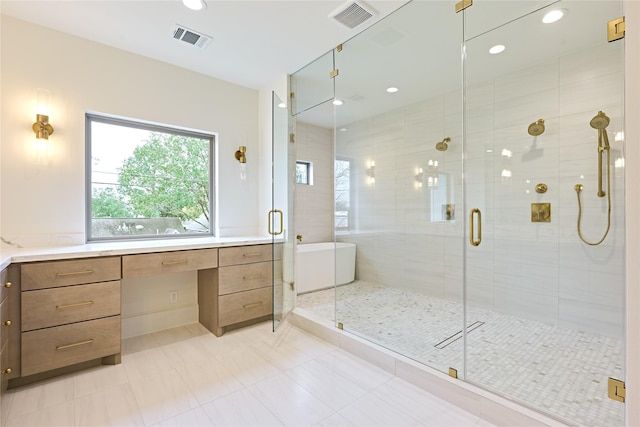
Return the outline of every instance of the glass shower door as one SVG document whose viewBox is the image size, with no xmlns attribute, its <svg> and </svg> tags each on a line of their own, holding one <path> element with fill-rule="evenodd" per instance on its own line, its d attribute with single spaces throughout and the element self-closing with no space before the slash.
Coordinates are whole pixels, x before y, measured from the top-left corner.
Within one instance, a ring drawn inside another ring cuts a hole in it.
<svg viewBox="0 0 640 427">
<path fill-rule="evenodd" d="M 411 2 L 343 44 L 335 53 L 337 75 L 335 79 L 335 115 L 336 182 L 336 235 L 337 242 L 356 244 L 356 281 L 348 283 L 336 281 L 336 321 L 344 330 L 445 372 L 463 367 L 462 246 L 464 216 L 462 206 L 462 108 L 460 48 L 463 22 L 450 2 Z"/>
<path fill-rule="evenodd" d="M 621 1 L 560 1 L 488 30 L 466 31 L 489 16 L 507 2 L 479 3 L 465 11 L 465 199 L 466 211 L 465 282 L 465 313 L 467 321 L 478 326 L 467 332 L 465 380 L 575 425 L 624 426 L 624 404 L 607 397 L 608 377 L 624 379 L 624 162 L 623 59 L 624 41 L 607 42 L 607 22 L 622 16 Z M 564 15 L 559 21 L 547 22 L 551 12 Z"/>
<path fill-rule="evenodd" d="M 287 105 L 272 91 L 272 207 L 269 213 L 269 221 L 268 230 L 272 237 L 273 259 L 272 279 L 273 323 L 273 331 L 277 328 L 293 308 L 295 298 L 292 278 L 294 274 L 294 264 L 284 260 L 293 260 L 295 248 L 294 242 L 295 236 L 293 214 L 293 205 L 294 201 L 293 184 L 290 177 L 295 176 L 295 160 L 294 149 L 289 142 L 289 115 Z"/>
</svg>

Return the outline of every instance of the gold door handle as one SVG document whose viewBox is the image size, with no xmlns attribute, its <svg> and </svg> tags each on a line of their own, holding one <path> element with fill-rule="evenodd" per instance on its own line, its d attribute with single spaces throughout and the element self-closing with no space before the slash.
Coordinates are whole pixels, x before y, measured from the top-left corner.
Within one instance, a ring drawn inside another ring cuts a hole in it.
<svg viewBox="0 0 640 427">
<path fill-rule="evenodd" d="M 470 242 L 472 246 L 479 246 L 481 242 L 482 238 L 482 230 L 481 211 L 477 208 L 473 208 L 470 212 Z M 477 216 L 478 227 L 477 234 L 477 241 L 475 238 L 474 216 Z"/>
<path fill-rule="evenodd" d="M 3 325 L 7 326 L 11 326 L 12 325 L 12 321 L 10 320 L 6 320 L 8 321 L 3 322 Z"/>
<path fill-rule="evenodd" d="M 262 277 L 262 275 L 253 275 L 251 276 L 243 276 L 243 280 L 249 280 L 258 279 Z"/>
<path fill-rule="evenodd" d="M 10 288 L 12 285 L 12 283 L 10 282 L 6 282 L 4 285 L 5 288 Z"/>
<path fill-rule="evenodd" d="M 10 368 L 6 368 L 6 369 L 2 371 L 2 372 L 6 374 L 10 374 L 12 373 L 12 369 Z"/>
<path fill-rule="evenodd" d="M 269 234 L 274 235 L 279 235 L 283 233 L 283 212 L 280 210 L 275 209 L 277 210 L 273 210 L 269 211 L 268 222 L 268 230 Z M 275 232 L 277 231 L 272 230 L 273 214 L 278 212 L 279 216 L 279 231 Z"/>
</svg>

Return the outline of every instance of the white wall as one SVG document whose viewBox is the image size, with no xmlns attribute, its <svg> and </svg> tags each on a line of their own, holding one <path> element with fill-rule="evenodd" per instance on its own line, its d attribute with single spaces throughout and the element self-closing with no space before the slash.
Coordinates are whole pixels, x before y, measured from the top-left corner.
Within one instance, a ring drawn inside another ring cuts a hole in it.
<svg viewBox="0 0 640 427">
<path fill-rule="evenodd" d="M 313 166 L 313 178 L 312 185 L 296 184 L 295 215 L 296 234 L 303 236 L 302 243 L 330 242 L 334 240 L 334 228 L 333 163 L 333 130 L 298 121 L 296 125 L 296 138 L 297 160 L 311 162 Z"/>
<path fill-rule="evenodd" d="M 0 210 L 2 237 L 25 247 L 38 246 L 84 244 L 85 202 L 84 198 L 85 162 L 84 113 L 92 111 L 218 133 L 218 203 L 220 236 L 259 235 L 258 195 L 259 169 L 258 92 L 170 65 L 7 17 L 2 15 L 1 29 L 2 153 L 1 165 L 2 199 Z M 159 287 L 152 279 L 136 283 L 136 291 L 129 292 L 130 281 L 123 281 L 123 295 L 144 293 L 147 305 L 135 299 L 123 302 L 123 335 L 131 335 L 130 319 L 149 315 L 157 319 L 160 313 L 178 309 L 189 313 L 175 321 L 186 323 L 198 318 L 195 294 L 195 276 L 172 277 L 173 282 Z M 35 164 L 28 144 L 33 138 L 31 125 L 35 119 L 35 93 L 40 86 L 52 92 L 50 121 L 54 127 L 50 162 L 46 165 Z M 248 180 L 240 180 L 239 165 L 233 156 L 239 145 L 247 145 Z M 168 306 L 168 290 L 180 289 L 180 307 Z M 160 320 L 150 320 L 148 329 L 161 329 L 167 326 Z"/>
<path fill-rule="evenodd" d="M 349 124 L 347 132 L 338 133 L 337 154 L 354 159 L 355 230 L 339 239 L 357 243 L 357 278 L 460 301 L 462 291 L 462 241 L 469 240 L 464 220 L 472 207 L 482 210 L 482 244 L 474 248 L 465 242 L 467 297 L 471 304 L 564 327 L 620 338 L 624 332 L 624 168 L 613 167 L 613 162 L 623 156 L 623 142 L 613 140 L 616 133 L 624 129 L 621 105 L 623 98 L 622 44 L 603 44 L 485 82 L 472 84 L 466 94 L 466 201 L 462 192 L 461 93 L 450 93 L 361 122 Z M 582 233 L 591 241 L 599 240 L 607 226 L 607 198 L 597 198 L 597 131 L 589 126 L 590 119 L 601 109 L 612 119 L 607 131 L 611 142 L 611 178 L 612 210 L 611 231 L 600 246 L 587 246 L 579 240 L 576 228 L 578 209 L 574 184 L 584 183 Z M 450 186 L 437 200 L 433 189 L 418 186 L 415 177 L 418 167 L 428 174 L 428 160 L 438 161 L 438 172 L 447 176 Z M 551 223 L 531 222 L 531 203 L 551 202 Z M 546 131 L 536 138 L 526 133 L 529 123 L 545 118 Z M 443 203 L 456 205 L 456 220 L 440 220 Z M 370 182 L 365 172 L 369 160 L 375 160 L 375 184 Z M 451 137 L 448 151 L 437 151 L 434 145 L 445 137 Z M 549 189 L 544 195 L 534 192 L 537 183 L 546 183 Z M 501 175 L 506 169 L 511 172 L 510 178 Z"/>
</svg>

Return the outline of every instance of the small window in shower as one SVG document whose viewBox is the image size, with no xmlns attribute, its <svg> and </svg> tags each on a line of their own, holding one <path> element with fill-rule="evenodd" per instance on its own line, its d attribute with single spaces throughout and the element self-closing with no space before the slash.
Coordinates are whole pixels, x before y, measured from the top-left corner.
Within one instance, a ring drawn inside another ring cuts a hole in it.
<svg viewBox="0 0 640 427">
<path fill-rule="evenodd" d="M 337 158 L 335 162 L 334 178 L 335 184 L 335 228 L 338 230 L 345 230 L 350 228 L 351 206 L 351 166 L 352 162 L 348 159 L 341 159 Z"/>
<path fill-rule="evenodd" d="M 296 183 L 304 185 L 313 185 L 313 163 L 304 161 L 296 161 Z"/>
</svg>

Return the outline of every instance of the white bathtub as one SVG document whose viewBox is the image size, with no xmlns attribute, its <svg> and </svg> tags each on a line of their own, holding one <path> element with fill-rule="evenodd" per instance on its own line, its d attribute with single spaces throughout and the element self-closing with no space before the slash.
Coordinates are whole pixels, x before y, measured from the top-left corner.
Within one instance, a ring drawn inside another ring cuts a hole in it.
<svg viewBox="0 0 640 427">
<path fill-rule="evenodd" d="M 355 279 L 355 269 L 356 245 L 352 243 L 332 242 L 321 242 L 323 243 L 300 244 L 296 246 L 295 265 L 295 286 L 297 294 L 300 294 L 349 283 Z M 286 255 L 283 262 L 287 262 Z M 286 276 L 284 281 L 289 281 Z"/>
</svg>

